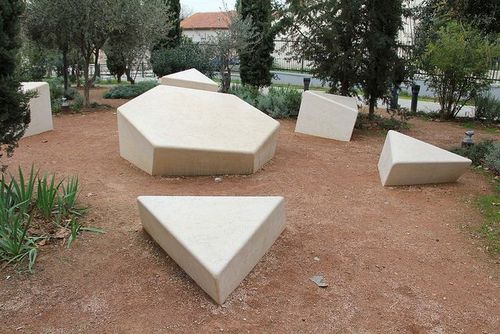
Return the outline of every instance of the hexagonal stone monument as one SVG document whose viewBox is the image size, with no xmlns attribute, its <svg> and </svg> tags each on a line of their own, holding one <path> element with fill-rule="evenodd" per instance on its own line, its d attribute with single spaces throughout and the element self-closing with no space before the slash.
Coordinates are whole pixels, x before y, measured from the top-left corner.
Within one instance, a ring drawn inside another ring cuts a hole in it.
<svg viewBox="0 0 500 334">
<path fill-rule="evenodd" d="M 187 88 L 203 90 L 215 92 L 219 91 L 218 90 L 218 84 L 194 68 L 187 70 L 171 74 L 163 77 L 159 80 L 161 85 L 166 85 Z"/>
<path fill-rule="evenodd" d="M 392 130 L 388 132 L 382 152 L 379 160 L 378 167 L 381 181 L 384 186 L 411 185 L 422 184 L 455 182 L 471 165 L 471 160 L 403 134 Z"/>
<path fill-rule="evenodd" d="M 358 113 L 357 103 L 355 98 L 341 96 L 315 91 L 305 91 L 302 96 L 302 100 L 296 125 L 295 132 L 331 139 L 343 141 L 350 141 Z"/>
<path fill-rule="evenodd" d="M 158 86 L 118 108 L 118 122 L 120 149 L 121 156 L 151 175 L 203 175 L 248 174 L 254 173 L 273 157 L 275 152 L 279 123 L 234 95 L 218 93 L 168 86 Z"/>
<path fill-rule="evenodd" d="M 284 229 L 285 225 L 284 210 L 284 199 L 280 197 L 196 197 L 140 196 L 138 200 L 140 217 L 144 228 L 151 236 L 182 269 L 209 295 L 221 305 L 270 248 Z"/>
<path fill-rule="evenodd" d="M 30 109 L 31 121 L 24 135 L 24 137 L 32 136 L 38 134 L 48 131 L 53 130 L 53 123 L 51 105 L 49 84 L 45 82 L 21 82 L 23 92 L 34 91 L 36 92 L 37 96 L 31 99 L 29 103 Z"/>
</svg>

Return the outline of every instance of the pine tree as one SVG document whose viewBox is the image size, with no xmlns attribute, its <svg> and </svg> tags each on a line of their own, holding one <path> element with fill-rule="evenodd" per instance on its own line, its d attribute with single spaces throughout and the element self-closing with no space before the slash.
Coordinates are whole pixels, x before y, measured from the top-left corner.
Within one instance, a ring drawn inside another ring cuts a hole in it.
<svg viewBox="0 0 500 334">
<path fill-rule="evenodd" d="M 271 0 L 241 0 L 240 8 L 242 19 L 245 20 L 251 18 L 253 28 L 255 33 L 248 42 L 246 48 L 239 50 L 240 64 L 240 75 L 243 84 L 258 87 L 270 86 L 272 75 L 270 71 L 272 67 L 273 61 L 272 53 L 274 49 L 274 32 L 272 28 L 272 13 Z"/>
<path fill-rule="evenodd" d="M 398 32 L 402 24 L 402 0 L 366 0 L 363 15 L 364 23 L 362 43 L 364 56 L 361 72 L 362 79 L 361 84 L 365 98 L 369 106 L 369 113 L 370 117 L 373 115 L 378 99 L 386 97 L 389 90 L 394 80 L 396 66 L 399 62 L 397 51 L 398 46 L 397 41 Z"/>
<path fill-rule="evenodd" d="M 24 6 L 24 1 L 20 0 L 0 0 L 0 97 L 0 157 L 5 151 L 9 157 L 17 145 L 18 140 L 22 137 L 30 120 L 30 116 L 28 104 L 28 96 L 20 92 L 20 82 L 15 78 L 16 56 L 20 47 L 19 42 L 19 28 L 20 19 Z"/>
</svg>

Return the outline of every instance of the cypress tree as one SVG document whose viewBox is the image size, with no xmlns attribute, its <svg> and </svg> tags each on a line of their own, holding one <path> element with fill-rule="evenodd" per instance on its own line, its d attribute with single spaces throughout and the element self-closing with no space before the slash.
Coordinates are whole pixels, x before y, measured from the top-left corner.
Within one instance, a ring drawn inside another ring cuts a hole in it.
<svg viewBox="0 0 500 334">
<path fill-rule="evenodd" d="M 272 53 L 274 49 L 274 32 L 272 28 L 272 11 L 271 0 L 241 0 L 239 7 L 243 19 L 251 18 L 254 31 L 244 49 L 239 50 L 240 64 L 240 75 L 243 84 L 258 87 L 270 86 L 272 75 L 270 71 L 272 67 L 273 61 Z"/>
<path fill-rule="evenodd" d="M 179 0 L 165 0 L 166 5 L 168 6 L 168 10 L 169 22 L 165 22 L 165 24 L 170 24 L 171 26 L 166 35 L 152 50 L 169 49 L 174 48 L 180 45 L 182 32 L 180 25 L 180 18 L 181 6 Z"/>
<path fill-rule="evenodd" d="M 369 106 L 369 112 L 370 118 L 374 113 L 375 107 L 379 98 L 386 97 L 394 79 L 396 67 L 399 62 L 397 51 L 398 46 L 397 41 L 398 32 L 402 24 L 402 0 L 367 0 L 365 4 L 365 8 L 363 36 L 363 49 L 364 53 L 363 62 L 361 73 L 362 79 L 361 85 L 363 89 L 364 94 Z"/>
<path fill-rule="evenodd" d="M 20 47 L 19 37 L 20 19 L 24 6 L 24 0 L 0 0 L 0 158 L 5 152 L 9 157 L 17 145 L 18 140 L 22 137 L 30 120 L 30 116 L 28 104 L 28 95 L 23 94 L 20 90 L 20 83 L 15 76 L 16 57 Z"/>
</svg>

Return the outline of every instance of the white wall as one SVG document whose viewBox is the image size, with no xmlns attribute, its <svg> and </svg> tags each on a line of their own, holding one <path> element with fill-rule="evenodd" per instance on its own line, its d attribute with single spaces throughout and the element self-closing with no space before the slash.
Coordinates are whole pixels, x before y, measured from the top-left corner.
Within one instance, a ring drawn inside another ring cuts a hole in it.
<svg viewBox="0 0 500 334">
<path fill-rule="evenodd" d="M 210 37 L 214 37 L 216 34 L 216 30 L 189 30 L 183 29 L 182 34 L 186 37 L 191 38 L 193 42 L 208 42 L 208 41 Z"/>
</svg>

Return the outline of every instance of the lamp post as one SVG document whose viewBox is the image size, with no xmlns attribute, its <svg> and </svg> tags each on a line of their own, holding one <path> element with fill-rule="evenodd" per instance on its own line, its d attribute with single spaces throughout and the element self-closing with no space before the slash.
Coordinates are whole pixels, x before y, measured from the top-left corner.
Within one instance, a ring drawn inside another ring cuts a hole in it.
<svg viewBox="0 0 500 334">
<path fill-rule="evenodd" d="M 412 90 L 411 88 L 412 93 L 411 108 L 411 112 L 416 114 L 417 110 L 418 97 L 420 89 L 420 85 L 412 85 Z"/>
<path fill-rule="evenodd" d="M 304 77 L 303 79 L 304 87 L 304 91 L 305 91 L 309 90 L 311 79 L 310 77 Z"/>
</svg>

